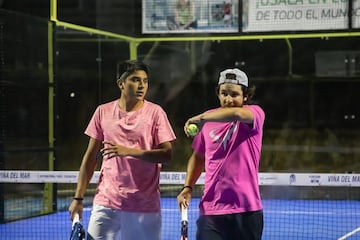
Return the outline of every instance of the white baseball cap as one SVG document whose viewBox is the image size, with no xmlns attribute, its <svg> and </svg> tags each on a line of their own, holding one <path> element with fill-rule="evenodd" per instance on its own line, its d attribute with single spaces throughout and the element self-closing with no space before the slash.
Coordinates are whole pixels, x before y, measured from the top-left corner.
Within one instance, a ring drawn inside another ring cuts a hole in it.
<svg viewBox="0 0 360 240">
<path fill-rule="evenodd" d="M 234 84 L 243 85 L 246 87 L 248 87 L 249 83 L 247 75 L 242 71 L 236 68 L 232 69 L 227 69 L 221 72 L 220 71 L 220 75 L 218 85 L 225 83 L 230 83 Z M 231 79 L 227 78 L 228 73 L 229 74 L 231 74 L 235 75 L 235 79 Z"/>
</svg>

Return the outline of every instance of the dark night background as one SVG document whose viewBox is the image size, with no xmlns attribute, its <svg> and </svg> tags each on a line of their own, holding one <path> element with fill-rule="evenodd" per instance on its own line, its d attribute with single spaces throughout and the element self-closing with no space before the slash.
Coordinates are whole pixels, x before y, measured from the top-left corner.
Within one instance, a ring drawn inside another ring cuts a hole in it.
<svg viewBox="0 0 360 240">
<path fill-rule="evenodd" d="M 225 68 L 236 66 L 244 70 L 257 88 L 254 100 L 263 107 L 266 113 L 266 119 L 261 171 L 359 172 L 360 133 L 360 109 L 357 105 L 360 101 L 360 37 L 308 38 L 297 39 L 266 39 L 219 41 L 194 41 L 144 42 L 138 45 L 138 58 L 147 62 L 151 68 L 151 82 L 148 99 L 160 104 L 167 112 L 176 132 L 178 139 L 175 145 L 175 158 L 172 165 L 165 167 L 171 170 L 184 170 L 190 151 L 190 140 L 185 138 L 181 128 L 187 118 L 218 104 L 214 91 L 219 71 Z M 47 22 L 50 17 L 50 1 L 1 0 L 1 34 L 2 64 L 1 68 L 2 162 L 2 169 L 48 169 L 48 164 L 48 64 L 47 51 L 48 37 Z M 88 140 L 83 132 L 96 106 L 101 103 L 117 98 L 119 94 L 115 84 L 116 65 L 129 57 L 129 46 L 126 42 L 59 27 L 54 29 L 54 67 L 55 84 L 54 109 L 56 170 L 77 170 Z M 75 1 L 63 0 L 58 2 L 58 20 L 134 37 L 151 37 L 141 35 L 141 1 L 81 0 Z M 292 50 L 289 56 L 289 42 Z"/>
</svg>

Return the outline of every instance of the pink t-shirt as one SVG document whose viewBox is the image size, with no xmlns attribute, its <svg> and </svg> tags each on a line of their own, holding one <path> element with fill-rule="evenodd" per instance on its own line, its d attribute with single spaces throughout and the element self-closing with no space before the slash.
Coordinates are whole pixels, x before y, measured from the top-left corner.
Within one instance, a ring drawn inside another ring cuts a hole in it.
<svg viewBox="0 0 360 240">
<path fill-rule="evenodd" d="M 205 155 L 205 183 L 203 195 L 199 206 L 201 215 L 217 215 L 239 213 L 243 212 L 261 210 L 262 206 L 258 183 L 258 173 L 261 151 L 263 130 L 263 126 L 265 117 L 264 111 L 257 105 L 244 105 L 244 107 L 250 109 L 254 115 L 254 122 L 252 126 L 239 121 L 225 122 L 206 122 L 203 126 L 199 134 L 194 138 L 192 146 L 195 151 Z"/>
<path fill-rule="evenodd" d="M 133 212 L 160 212 L 160 202 L 159 179 L 161 164 L 151 163 L 131 157 L 116 157 L 112 158 L 104 157 L 101 168 L 98 185 L 94 199 L 94 203 L 115 209 Z M 126 147 L 137 148 L 148 150 L 154 149 L 160 144 L 166 142 L 175 140 L 175 135 L 169 122 L 166 114 L 160 106 L 150 102 L 145 101 L 143 106 L 138 110 L 131 112 L 127 112 L 121 109 L 118 105 L 118 99 L 111 102 L 98 106 L 85 132 L 87 135 L 100 141 L 107 141 L 117 143 Z"/>
</svg>

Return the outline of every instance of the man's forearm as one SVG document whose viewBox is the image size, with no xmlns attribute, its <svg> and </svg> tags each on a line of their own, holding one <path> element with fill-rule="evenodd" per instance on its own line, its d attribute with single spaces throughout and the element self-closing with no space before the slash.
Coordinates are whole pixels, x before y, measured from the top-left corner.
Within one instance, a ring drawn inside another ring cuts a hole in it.
<svg viewBox="0 0 360 240">
<path fill-rule="evenodd" d="M 184 185 L 187 186 L 191 186 L 195 185 L 196 181 L 197 181 L 201 174 L 204 169 L 204 160 L 201 158 L 194 152 L 190 158 L 187 166 L 187 170 L 186 179 Z"/>
<path fill-rule="evenodd" d="M 95 164 L 87 164 L 89 165 L 83 164 L 81 165 L 78 177 L 77 188 L 76 187 L 75 197 L 82 197 L 85 195 L 86 189 L 92 177 L 96 167 L 96 160 L 95 162 L 94 160 Z"/>
<path fill-rule="evenodd" d="M 246 122 L 251 122 L 253 119 L 252 112 L 249 110 L 245 108 L 239 107 L 235 107 L 237 108 L 221 108 L 215 111 L 209 112 L 204 113 L 200 115 L 200 121 L 206 122 L 207 121 L 220 121 L 220 122 L 224 121 L 229 121 L 238 120 Z"/>
</svg>

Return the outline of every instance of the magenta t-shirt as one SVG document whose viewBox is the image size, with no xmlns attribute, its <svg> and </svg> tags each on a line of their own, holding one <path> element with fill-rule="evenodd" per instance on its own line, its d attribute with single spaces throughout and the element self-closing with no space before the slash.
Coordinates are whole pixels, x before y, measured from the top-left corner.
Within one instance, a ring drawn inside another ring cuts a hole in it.
<svg viewBox="0 0 360 240">
<path fill-rule="evenodd" d="M 94 203 L 115 209 L 133 212 L 160 212 L 160 202 L 159 179 L 161 164 L 151 163 L 131 157 L 116 157 L 112 158 L 104 157 L 101 168 L 99 180 L 94 199 Z M 98 106 L 85 132 L 85 134 L 100 141 L 107 141 L 116 143 L 127 147 L 136 148 L 147 150 L 155 149 L 159 144 L 166 142 L 175 140 L 175 135 L 166 114 L 159 105 L 146 101 L 140 109 L 132 112 L 127 112 L 121 109 L 118 105 L 118 99 L 117 100 Z"/>
<path fill-rule="evenodd" d="M 250 109 L 254 115 L 254 122 L 252 126 L 239 121 L 225 122 L 206 122 L 203 126 L 200 132 L 194 139 L 192 145 L 194 151 L 205 155 L 205 183 L 203 195 L 200 202 L 200 215 L 217 215 L 239 213 L 250 211 L 262 210 L 262 205 L 258 182 L 258 174 L 262 143 L 263 127 L 265 116 L 264 112 L 258 105 L 244 105 L 244 107 Z"/>
</svg>

